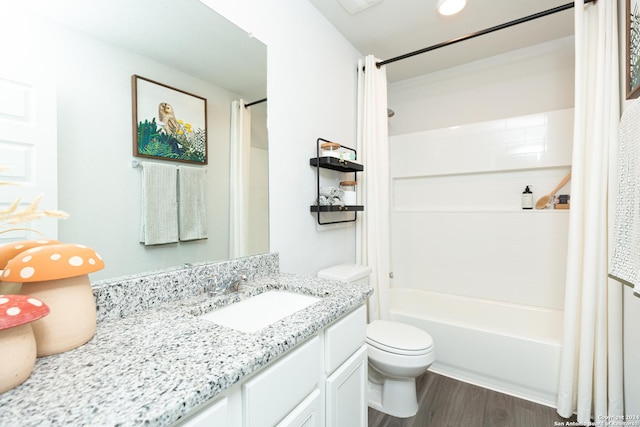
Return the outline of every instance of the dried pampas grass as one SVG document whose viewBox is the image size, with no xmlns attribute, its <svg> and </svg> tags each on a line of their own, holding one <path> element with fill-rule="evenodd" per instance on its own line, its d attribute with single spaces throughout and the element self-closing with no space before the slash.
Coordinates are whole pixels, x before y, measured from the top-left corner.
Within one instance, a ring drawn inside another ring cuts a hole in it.
<svg viewBox="0 0 640 427">
<path fill-rule="evenodd" d="M 39 205 L 43 195 L 38 195 L 27 207 L 20 208 L 22 198 L 15 199 L 11 205 L 6 210 L 0 210 L 0 234 L 18 230 L 24 230 L 33 231 L 37 233 L 42 234 L 37 230 L 31 228 L 7 227 L 9 225 L 19 224 L 45 217 L 61 219 L 67 218 L 68 214 L 62 211 L 54 210 L 40 210 Z M 5 185 L 21 185 L 17 183 L 6 181 L 0 181 L 0 186 Z M 5 166 L 0 166 L 0 172 L 9 168 Z"/>
</svg>

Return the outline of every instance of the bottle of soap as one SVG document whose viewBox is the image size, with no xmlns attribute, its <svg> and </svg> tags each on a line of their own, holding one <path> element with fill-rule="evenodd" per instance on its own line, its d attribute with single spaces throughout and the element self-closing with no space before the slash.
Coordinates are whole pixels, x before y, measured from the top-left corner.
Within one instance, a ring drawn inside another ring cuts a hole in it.
<svg viewBox="0 0 640 427">
<path fill-rule="evenodd" d="M 522 209 L 533 209 L 533 194 L 530 189 L 527 185 L 522 195 Z"/>
</svg>

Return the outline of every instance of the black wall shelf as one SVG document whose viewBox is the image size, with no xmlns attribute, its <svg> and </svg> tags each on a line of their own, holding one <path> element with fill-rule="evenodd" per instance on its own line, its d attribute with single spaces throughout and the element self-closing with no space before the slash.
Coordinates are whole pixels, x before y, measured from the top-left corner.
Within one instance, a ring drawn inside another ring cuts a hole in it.
<svg viewBox="0 0 640 427">
<path fill-rule="evenodd" d="M 346 160 L 342 160 L 334 157 L 324 156 L 325 157 L 310 158 L 310 165 L 333 170 L 341 172 L 360 172 L 364 170 L 363 165 Z"/>
<path fill-rule="evenodd" d="M 363 165 L 352 161 L 340 159 L 332 156 L 320 156 L 321 151 L 320 147 L 322 142 L 332 142 L 322 138 L 318 138 L 316 142 L 316 157 L 310 159 L 310 165 L 316 167 L 316 181 L 317 185 L 316 198 L 316 204 L 310 206 L 310 211 L 317 214 L 317 222 L 321 225 L 350 222 L 355 222 L 357 219 L 357 212 L 364 211 L 364 206 L 360 205 L 348 205 L 344 206 L 330 205 L 319 205 L 320 193 L 320 169 L 327 169 L 344 173 L 354 173 L 354 181 L 357 181 L 357 172 L 362 172 L 364 169 Z M 353 218 L 345 220 L 322 221 L 320 213 L 353 213 Z M 357 154 L 356 150 L 341 145 L 342 149 L 353 151 L 355 157 L 357 160 Z"/>
<path fill-rule="evenodd" d="M 364 211 L 364 206 L 359 205 L 337 206 L 323 206 L 311 205 L 311 212 L 351 212 Z"/>
</svg>

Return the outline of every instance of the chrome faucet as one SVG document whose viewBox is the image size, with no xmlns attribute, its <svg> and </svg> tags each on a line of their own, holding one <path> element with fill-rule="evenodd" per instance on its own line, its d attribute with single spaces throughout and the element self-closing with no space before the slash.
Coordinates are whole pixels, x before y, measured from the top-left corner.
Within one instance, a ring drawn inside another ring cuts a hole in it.
<svg viewBox="0 0 640 427">
<path fill-rule="evenodd" d="M 236 292 L 239 290 L 241 282 L 246 282 L 248 279 L 247 273 L 243 271 L 239 272 L 235 271 L 232 279 L 226 284 L 219 280 L 217 273 L 213 275 L 212 289 L 211 294 L 213 296 L 217 296 L 227 294 L 231 292 Z"/>
<path fill-rule="evenodd" d="M 212 280 L 209 286 L 209 295 L 212 296 L 222 295 L 224 292 L 224 288 L 218 277 L 218 274 L 213 274 L 212 276 Z"/>
</svg>

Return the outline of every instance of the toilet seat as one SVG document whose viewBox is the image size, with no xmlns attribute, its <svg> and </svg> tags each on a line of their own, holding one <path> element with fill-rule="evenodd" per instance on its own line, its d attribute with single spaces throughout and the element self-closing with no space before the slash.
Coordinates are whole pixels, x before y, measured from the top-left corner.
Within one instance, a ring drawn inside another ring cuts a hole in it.
<svg viewBox="0 0 640 427">
<path fill-rule="evenodd" d="M 426 354 L 433 351 L 433 339 L 428 333 L 416 327 L 409 325 L 397 322 L 381 320 L 375 320 L 367 325 L 367 335 L 366 340 L 367 344 L 387 352 L 400 355 L 413 356 L 418 356 Z"/>
</svg>

